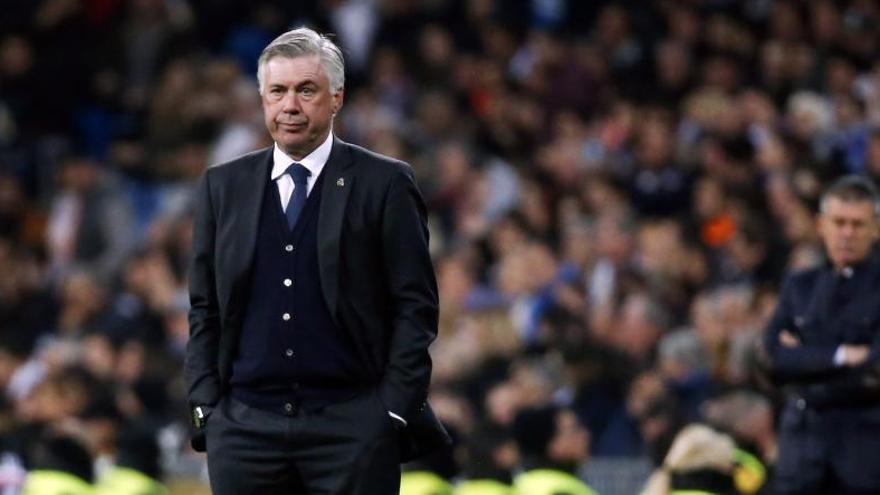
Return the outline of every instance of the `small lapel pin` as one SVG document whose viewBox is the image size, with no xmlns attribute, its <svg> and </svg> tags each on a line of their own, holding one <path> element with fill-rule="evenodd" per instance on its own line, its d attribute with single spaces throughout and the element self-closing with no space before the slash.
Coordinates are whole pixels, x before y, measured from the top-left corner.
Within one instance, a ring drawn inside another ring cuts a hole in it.
<svg viewBox="0 0 880 495">
<path fill-rule="evenodd" d="M 344 185 L 344 178 L 340 178 L 336 181 L 336 185 L 339 187 L 343 187 Z"/>
</svg>

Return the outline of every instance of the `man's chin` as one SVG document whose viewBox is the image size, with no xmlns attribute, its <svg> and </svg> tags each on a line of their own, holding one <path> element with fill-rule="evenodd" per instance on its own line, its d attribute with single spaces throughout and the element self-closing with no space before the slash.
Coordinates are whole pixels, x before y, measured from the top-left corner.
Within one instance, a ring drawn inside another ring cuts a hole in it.
<svg viewBox="0 0 880 495">
<path fill-rule="evenodd" d="M 303 136 L 297 136 L 297 139 L 283 139 L 284 135 L 281 140 L 277 140 L 278 145 L 284 152 L 292 157 L 299 159 L 311 152 L 316 146 Z"/>
<path fill-rule="evenodd" d="M 860 257 L 853 253 L 847 252 L 848 253 L 838 255 L 835 259 L 839 260 L 837 264 L 841 266 L 848 266 L 856 264 L 862 261 L 863 257 Z"/>
</svg>

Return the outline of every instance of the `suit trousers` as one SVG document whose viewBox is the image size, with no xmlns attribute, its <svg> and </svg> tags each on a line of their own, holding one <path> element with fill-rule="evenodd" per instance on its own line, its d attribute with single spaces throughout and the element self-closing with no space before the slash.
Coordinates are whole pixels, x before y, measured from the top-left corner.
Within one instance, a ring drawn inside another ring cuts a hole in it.
<svg viewBox="0 0 880 495">
<path fill-rule="evenodd" d="M 780 423 L 779 453 L 774 472 L 774 493 L 782 495 L 864 495 L 880 493 L 880 433 L 873 421 L 867 422 L 857 414 L 821 413 L 809 408 L 803 409 L 789 403 L 783 411 Z"/>
<path fill-rule="evenodd" d="M 206 425 L 206 436 L 209 476 L 213 494 L 219 495 L 398 495 L 400 474 L 397 434 L 390 417 L 374 391 L 350 400 L 329 405 L 315 412 L 302 411 L 292 416 L 285 416 L 254 408 L 240 402 L 227 395 L 215 407 Z"/>
</svg>

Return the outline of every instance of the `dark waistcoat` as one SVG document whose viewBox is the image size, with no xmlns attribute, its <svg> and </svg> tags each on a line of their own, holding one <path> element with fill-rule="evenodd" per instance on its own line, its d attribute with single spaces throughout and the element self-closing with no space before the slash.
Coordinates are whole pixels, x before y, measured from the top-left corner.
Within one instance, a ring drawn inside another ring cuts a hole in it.
<svg viewBox="0 0 880 495">
<path fill-rule="evenodd" d="M 334 324 L 322 295 L 317 252 L 317 225 L 323 178 L 322 173 L 311 192 L 293 230 L 288 228 L 276 184 L 269 179 L 261 210 L 252 276 L 237 354 L 233 362 L 230 384 L 235 398 L 253 407 L 289 415 L 303 408 L 310 409 L 352 397 L 371 386 L 364 381 L 366 374 L 349 336 Z"/>
</svg>

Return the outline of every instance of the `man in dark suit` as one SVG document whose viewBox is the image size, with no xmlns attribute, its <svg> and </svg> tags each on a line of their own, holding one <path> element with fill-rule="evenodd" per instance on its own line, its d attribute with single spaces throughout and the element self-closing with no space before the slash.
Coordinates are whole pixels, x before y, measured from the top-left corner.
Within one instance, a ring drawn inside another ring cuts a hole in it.
<svg viewBox="0 0 880 495">
<path fill-rule="evenodd" d="M 816 268 L 791 275 L 783 285 L 777 309 L 765 333 L 764 341 L 769 367 L 774 379 L 785 387 L 786 402 L 780 421 L 779 453 L 775 472 L 777 493 L 787 494 L 857 494 L 880 493 L 880 393 L 880 268 L 880 259 L 874 249 L 880 224 L 880 199 L 872 183 L 863 177 L 847 176 L 832 184 L 821 198 L 818 229 L 827 253 L 828 262 Z"/>
<path fill-rule="evenodd" d="M 197 192 L 190 284 L 190 333 L 185 370 L 196 432 L 194 447 L 207 449 L 210 480 L 215 494 L 397 494 L 400 476 L 399 463 L 449 440 L 426 403 L 431 367 L 428 347 L 437 333 L 438 301 L 435 277 L 429 253 L 425 206 L 408 165 L 334 138 L 331 125 L 343 102 L 344 68 L 341 51 L 327 38 L 304 27 L 285 33 L 266 46 L 259 60 L 258 78 L 266 125 L 276 145 L 206 170 Z"/>
</svg>

